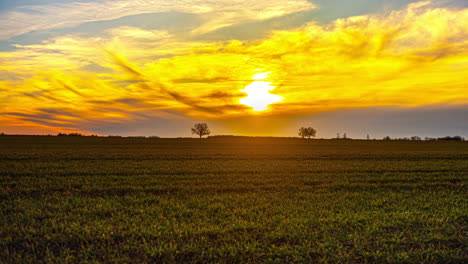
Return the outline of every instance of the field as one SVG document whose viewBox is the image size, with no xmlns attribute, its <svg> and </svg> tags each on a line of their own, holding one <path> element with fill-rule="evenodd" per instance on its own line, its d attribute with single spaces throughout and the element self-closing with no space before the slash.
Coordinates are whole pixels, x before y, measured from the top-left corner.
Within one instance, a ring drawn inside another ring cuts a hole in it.
<svg viewBox="0 0 468 264">
<path fill-rule="evenodd" d="M 171 263 L 175 262 L 192 263 L 317 263 L 462 263 L 468 260 L 467 226 L 468 214 L 467 192 L 468 166 L 468 142 L 432 142 L 286 139 L 262 138 L 165 139 L 72 137 L 0 136 L 0 263 Z"/>
</svg>

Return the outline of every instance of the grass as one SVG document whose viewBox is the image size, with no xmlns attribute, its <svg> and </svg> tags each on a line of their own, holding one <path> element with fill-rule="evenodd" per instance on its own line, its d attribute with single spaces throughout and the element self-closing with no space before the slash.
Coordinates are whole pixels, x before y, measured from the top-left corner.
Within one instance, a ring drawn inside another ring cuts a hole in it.
<svg viewBox="0 0 468 264">
<path fill-rule="evenodd" d="M 468 144 L 463 142 L 357 141 L 245 138 L 171 139 L 1 136 L 0 141 L 0 263 L 174 263 L 260 263 L 316 263 L 464 263 L 467 259 L 467 211 Z"/>
</svg>

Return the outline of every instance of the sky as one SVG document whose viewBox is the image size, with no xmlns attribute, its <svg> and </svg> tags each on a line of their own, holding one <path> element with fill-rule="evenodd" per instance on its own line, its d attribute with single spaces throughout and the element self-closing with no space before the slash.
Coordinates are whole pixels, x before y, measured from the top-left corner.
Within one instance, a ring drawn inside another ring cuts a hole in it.
<svg viewBox="0 0 468 264">
<path fill-rule="evenodd" d="M 345 133 L 351 138 L 381 138 L 388 135 L 394 137 L 459 135 L 468 137 L 468 1 L 452 0 L 415 1 L 405 0 L 261 0 L 255 1 L 233 0 L 115 0 L 1 0 L 0 5 L 0 132 L 12 134 L 49 134 L 77 132 L 87 134 L 134 136 L 189 137 L 193 123 L 206 122 L 214 135 L 296 136 L 300 126 L 314 126 L 320 139 Z"/>
</svg>

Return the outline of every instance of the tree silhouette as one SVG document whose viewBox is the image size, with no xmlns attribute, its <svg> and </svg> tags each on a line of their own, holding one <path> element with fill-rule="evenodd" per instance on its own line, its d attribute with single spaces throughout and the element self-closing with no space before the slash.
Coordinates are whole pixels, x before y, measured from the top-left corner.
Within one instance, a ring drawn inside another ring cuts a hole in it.
<svg viewBox="0 0 468 264">
<path fill-rule="evenodd" d="M 301 127 L 298 134 L 303 138 L 308 137 L 310 139 L 311 137 L 315 137 L 317 131 L 314 128 L 310 127 Z"/>
<path fill-rule="evenodd" d="M 207 124 L 205 123 L 196 123 L 192 129 L 191 128 L 192 134 L 198 135 L 201 139 L 202 137 L 203 136 L 211 134 Z"/>
<path fill-rule="evenodd" d="M 301 138 L 305 138 L 307 134 L 307 131 L 305 127 L 301 127 L 300 129 L 299 127 L 299 133 L 298 133 Z"/>
</svg>

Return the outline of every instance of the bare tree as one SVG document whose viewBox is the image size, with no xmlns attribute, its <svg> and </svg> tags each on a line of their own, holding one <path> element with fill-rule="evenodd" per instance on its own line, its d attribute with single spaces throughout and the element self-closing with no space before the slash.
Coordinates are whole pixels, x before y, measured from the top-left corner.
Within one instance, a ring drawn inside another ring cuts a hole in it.
<svg viewBox="0 0 468 264">
<path fill-rule="evenodd" d="M 310 127 L 301 127 L 298 134 L 303 138 L 308 137 L 310 139 L 311 137 L 315 137 L 317 131 L 314 128 Z"/>
<path fill-rule="evenodd" d="M 201 136 L 209 135 L 211 133 L 209 129 L 207 124 L 205 123 L 196 123 L 192 129 L 191 128 L 192 133 L 197 135 L 201 138 L 203 137 Z"/>
</svg>

